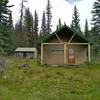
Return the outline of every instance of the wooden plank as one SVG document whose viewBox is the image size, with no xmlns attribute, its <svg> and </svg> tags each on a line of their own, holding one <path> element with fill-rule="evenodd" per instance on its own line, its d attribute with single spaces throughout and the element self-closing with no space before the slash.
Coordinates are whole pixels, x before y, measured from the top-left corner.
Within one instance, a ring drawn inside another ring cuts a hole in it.
<svg viewBox="0 0 100 100">
<path fill-rule="evenodd" d="M 91 61 L 90 54 L 90 43 L 88 43 L 88 61 L 90 62 Z"/>
<path fill-rule="evenodd" d="M 67 64 L 67 57 L 66 59 L 67 53 L 67 48 L 65 43 L 64 45 L 64 64 Z"/>
<path fill-rule="evenodd" d="M 73 43 L 63 42 L 61 43 L 42 43 L 45 44 L 55 44 L 53 45 L 57 44 L 60 45 L 58 44 L 62 44 L 73 45 L 88 45 L 88 43 Z"/>
<path fill-rule="evenodd" d="M 71 42 L 74 37 L 76 33 L 75 32 L 69 40 L 69 43 L 71 43 Z"/>
<path fill-rule="evenodd" d="M 66 44 L 73 45 L 88 45 L 88 43 L 68 43 Z"/>
<path fill-rule="evenodd" d="M 41 64 L 43 64 L 43 44 L 41 44 Z"/>
<path fill-rule="evenodd" d="M 55 33 L 56 36 L 60 43 L 62 43 L 62 42 L 59 36 Z"/>
<path fill-rule="evenodd" d="M 54 44 L 55 46 L 55 44 L 59 45 L 60 44 L 65 44 L 63 43 L 42 43 L 45 44 L 52 44 L 50 45 Z"/>
</svg>

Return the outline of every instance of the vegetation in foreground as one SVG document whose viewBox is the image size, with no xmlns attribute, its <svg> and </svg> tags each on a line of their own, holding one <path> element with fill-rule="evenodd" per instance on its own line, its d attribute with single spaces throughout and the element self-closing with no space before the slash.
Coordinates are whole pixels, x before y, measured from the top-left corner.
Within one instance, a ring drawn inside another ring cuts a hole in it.
<svg viewBox="0 0 100 100">
<path fill-rule="evenodd" d="M 91 64 L 86 64 L 79 66 L 62 66 L 56 67 L 44 65 L 39 65 L 36 60 L 31 60 L 23 59 L 25 60 L 12 58 L 7 59 L 6 57 L 6 62 L 5 71 L 1 73 L 0 74 L 0 100 L 100 100 L 100 64 L 99 62 L 89 63 Z"/>
</svg>

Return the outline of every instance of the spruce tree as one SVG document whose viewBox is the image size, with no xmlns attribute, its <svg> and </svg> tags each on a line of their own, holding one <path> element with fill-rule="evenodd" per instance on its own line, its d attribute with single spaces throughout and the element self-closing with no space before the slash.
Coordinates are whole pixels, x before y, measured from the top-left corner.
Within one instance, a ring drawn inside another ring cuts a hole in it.
<svg viewBox="0 0 100 100">
<path fill-rule="evenodd" d="M 50 2 L 50 0 L 48 0 L 46 10 L 47 20 L 47 24 L 46 22 L 47 26 L 47 34 L 51 34 L 49 33 L 52 32 L 51 26 L 52 27 L 51 23 L 52 19 L 52 15 L 51 8 L 52 8 Z"/>
<path fill-rule="evenodd" d="M 16 31 L 15 29 L 16 35 L 16 47 L 22 47 L 27 46 L 26 39 L 26 35 L 23 28 L 24 16 L 25 6 L 25 2 L 27 2 L 27 0 L 22 0 L 21 2 L 20 15 L 19 21 L 16 23 L 15 27 Z"/>
<path fill-rule="evenodd" d="M 8 53 L 10 54 L 14 53 L 15 45 L 15 41 L 16 43 L 15 38 L 15 32 L 13 24 L 12 13 L 10 13 L 9 16 L 9 25 L 8 23 L 9 32 L 10 34 L 8 39 L 9 39 L 8 46 L 7 50 L 8 48 Z M 11 44 L 12 44 L 12 45 L 11 46 Z"/>
<path fill-rule="evenodd" d="M 10 9 L 13 5 L 10 6 L 8 5 L 9 1 L 7 0 L 1 0 L 0 3 L 0 54 L 4 53 L 2 54 L 6 53 L 7 54 L 11 53 L 11 52 L 13 48 L 13 44 L 15 39 L 12 37 L 14 35 L 13 28 L 12 17 L 12 13 Z"/>
<path fill-rule="evenodd" d="M 23 26 L 24 14 L 24 10 L 25 8 L 24 3 L 28 1 L 25 0 L 22 0 L 21 3 L 20 16 L 19 25 L 20 23 L 20 30 L 22 33 L 23 29 L 22 31 Z"/>
<path fill-rule="evenodd" d="M 81 26 L 80 28 L 80 23 L 78 22 L 80 22 L 78 9 L 77 8 L 75 4 L 74 11 L 72 17 L 72 21 L 71 25 L 70 25 L 73 30 L 79 33 L 81 34 L 79 35 L 82 35 Z"/>
<path fill-rule="evenodd" d="M 14 5 L 9 6 L 11 5 L 8 5 L 9 1 L 7 0 L 0 0 L 0 26 L 3 25 L 7 25 L 9 18 L 9 13 L 11 13 L 11 12 L 10 8 Z"/>
<path fill-rule="evenodd" d="M 38 23 L 39 19 L 38 21 L 38 15 L 36 10 L 35 9 L 34 18 L 33 28 L 34 32 L 34 47 L 37 47 L 38 37 Z"/>
<path fill-rule="evenodd" d="M 93 5 L 92 14 L 93 15 L 92 20 L 93 28 L 92 29 L 92 33 L 95 38 L 94 39 L 95 42 L 99 44 L 100 42 L 100 0 L 96 0 Z"/>
<path fill-rule="evenodd" d="M 26 43 L 28 47 L 32 47 L 34 43 L 33 38 L 33 33 L 34 35 L 33 30 L 33 17 L 29 9 L 29 8 L 25 10 L 24 23 L 24 32 L 26 35 Z"/>
<path fill-rule="evenodd" d="M 58 29 L 62 26 L 61 19 L 59 17 L 57 28 Z"/>
<path fill-rule="evenodd" d="M 46 25 L 46 21 L 45 12 L 43 12 L 42 20 L 41 29 L 40 35 L 41 37 L 42 38 L 46 36 L 47 36 Z"/>
<path fill-rule="evenodd" d="M 88 40 L 90 38 L 88 26 L 88 22 L 86 18 L 85 24 L 84 35 Z"/>
</svg>

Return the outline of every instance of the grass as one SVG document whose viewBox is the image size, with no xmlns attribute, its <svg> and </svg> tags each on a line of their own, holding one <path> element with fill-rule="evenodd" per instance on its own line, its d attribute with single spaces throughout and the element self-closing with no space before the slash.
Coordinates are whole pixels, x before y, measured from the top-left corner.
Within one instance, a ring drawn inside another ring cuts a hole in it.
<svg viewBox="0 0 100 100">
<path fill-rule="evenodd" d="M 62 66 L 56 67 L 45 65 L 39 65 L 35 59 L 34 61 L 32 60 L 24 59 L 24 60 L 13 58 L 6 59 L 6 65 L 5 72 L 0 74 L 0 100 L 100 100 L 100 64 L 99 60 L 98 62 L 87 63 L 83 65 L 76 67 L 78 66 Z M 19 68 L 17 67 L 21 64 L 28 64 L 29 66 L 29 68 Z"/>
</svg>

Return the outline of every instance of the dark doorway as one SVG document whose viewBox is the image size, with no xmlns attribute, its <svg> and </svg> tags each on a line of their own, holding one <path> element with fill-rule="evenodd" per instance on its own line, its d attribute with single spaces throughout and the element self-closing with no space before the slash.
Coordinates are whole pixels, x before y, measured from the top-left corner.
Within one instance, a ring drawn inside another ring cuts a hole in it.
<svg viewBox="0 0 100 100">
<path fill-rule="evenodd" d="M 23 58 L 26 58 L 26 52 L 23 52 Z"/>
</svg>

